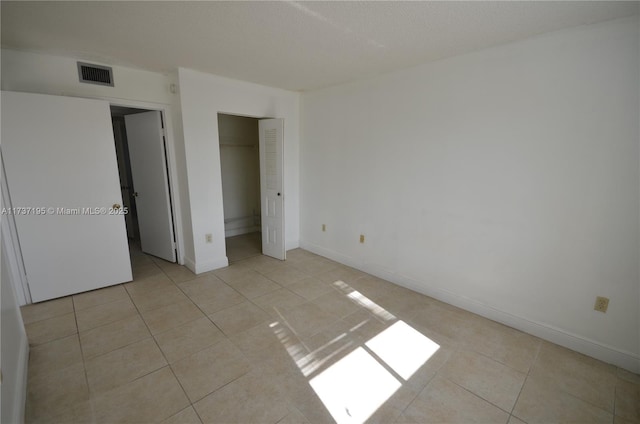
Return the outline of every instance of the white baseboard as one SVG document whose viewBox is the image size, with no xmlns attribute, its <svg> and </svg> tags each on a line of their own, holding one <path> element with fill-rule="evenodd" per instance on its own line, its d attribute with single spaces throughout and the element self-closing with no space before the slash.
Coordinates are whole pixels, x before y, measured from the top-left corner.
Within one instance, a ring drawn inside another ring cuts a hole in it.
<svg viewBox="0 0 640 424">
<path fill-rule="evenodd" d="M 285 240 L 285 250 L 287 251 L 295 249 L 300 247 L 300 243 L 299 240 L 295 239 L 297 240 Z"/>
<path fill-rule="evenodd" d="M 352 267 L 412 290 L 509 326 L 540 338 L 636 373 L 640 373 L 640 355 L 615 348 L 559 328 L 500 310 L 478 301 L 440 288 L 432 287 L 408 277 L 379 268 L 369 264 L 365 264 L 341 253 L 301 240 L 300 247 L 311 252 Z"/>
<path fill-rule="evenodd" d="M 196 265 L 194 260 L 185 256 L 184 257 L 184 266 L 185 266 L 190 270 L 195 273 L 196 273 Z"/>
<path fill-rule="evenodd" d="M 225 229 L 225 238 L 233 237 L 236 236 L 250 233 L 259 232 L 261 231 L 261 227 L 257 226 L 249 226 L 245 227 L 228 229 Z"/>
<path fill-rule="evenodd" d="M 199 274 L 217 269 L 225 267 L 229 265 L 228 259 L 225 255 L 224 257 L 209 261 L 203 262 L 195 262 L 194 260 L 185 257 L 185 266 L 195 273 L 195 274 Z"/>
</svg>

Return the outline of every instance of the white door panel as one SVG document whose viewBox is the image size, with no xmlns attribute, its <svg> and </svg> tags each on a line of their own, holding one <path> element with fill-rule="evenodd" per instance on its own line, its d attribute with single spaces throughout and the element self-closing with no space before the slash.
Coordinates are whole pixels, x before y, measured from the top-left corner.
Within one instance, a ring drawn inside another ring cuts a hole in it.
<svg viewBox="0 0 640 424">
<path fill-rule="evenodd" d="M 9 189 L 14 208 L 44 208 L 29 212 L 18 210 L 15 219 L 32 300 L 36 302 L 125 282 L 132 279 L 124 216 L 113 213 L 112 206 L 122 204 L 109 105 L 103 101 L 46 95 L 9 92 L 2 91 L 1 97 L 2 129 L 2 150 Z"/>
<path fill-rule="evenodd" d="M 264 255 L 270 256 L 285 261 L 286 255 L 284 240 L 284 218 L 283 161 L 283 145 L 284 119 L 265 119 L 259 121 L 260 176 L 261 183 L 262 213 L 262 250 Z"/>
<path fill-rule="evenodd" d="M 168 179 L 162 123 L 159 110 L 125 116 L 125 122 L 134 190 L 137 196 L 135 197 L 142 251 L 161 258 L 171 262 L 176 262 L 176 256 Z"/>
</svg>

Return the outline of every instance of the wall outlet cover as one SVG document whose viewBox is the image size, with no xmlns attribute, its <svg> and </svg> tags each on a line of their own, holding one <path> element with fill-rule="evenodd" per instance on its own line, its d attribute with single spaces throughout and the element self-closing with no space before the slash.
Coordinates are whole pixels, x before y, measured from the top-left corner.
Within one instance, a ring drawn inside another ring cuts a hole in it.
<svg viewBox="0 0 640 424">
<path fill-rule="evenodd" d="M 601 312 L 606 313 L 607 309 L 608 309 L 609 299 L 605 297 L 598 296 L 596 299 L 594 306 L 594 310 Z"/>
</svg>

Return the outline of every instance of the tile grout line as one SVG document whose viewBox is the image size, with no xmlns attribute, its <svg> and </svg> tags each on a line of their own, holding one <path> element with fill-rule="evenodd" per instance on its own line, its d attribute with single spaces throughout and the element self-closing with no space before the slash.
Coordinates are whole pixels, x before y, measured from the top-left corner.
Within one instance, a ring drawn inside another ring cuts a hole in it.
<svg viewBox="0 0 640 424">
<path fill-rule="evenodd" d="M 82 333 L 88 333 L 115 323 L 129 319 L 137 316 L 146 324 L 130 294 L 124 285 L 130 283 L 128 282 L 106 287 L 106 288 L 121 286 L 125 292 L 126 296 L 134 307 L 136 311 L 136 315 L 128 317 L 121 318 L 114 321 L 107 322 L 102 324 L 82 331 Z M 129 346 L 137 342 L 136 341 L 106 352 L 104 352 L 87 359 L 93 359 L 101 356 L 105 354 L 110 353 L 118 349 Z M 124 300 L 124 298 L 121 299 L 113 300 L 99 304 L 93 306 L 101 306 L 117 302 Z M 78 333 L 79 339 L 81 332 L 78 327 Z M 79 311 L 81 312 L 91 308 L 86 308 Z M 100 289 L 96 289 L 95 291 L 102 290 Z M 74 307 L 75 309 L 75 302 Z M 84 360 L 84 353 L 83 358 Z"/>
<path fill-rule="evenodd" d="M 399 417 L 404 415 L 405 413 L 416 400 L 424 390 L 428 389 L 427 388 L 432 382 L 435 378 L 435 377 L 439 375 L 440 371 L 446 364 L 450 359 L 451 358 L 448 358 L 438 371 L 435 372 L 422 388 L 418 391 L 417 392 L 410 402 L 408 402 L 404 409 L 401 411 L 397 419 L 396 418 L 396 422 Z"/>
<path fill-rule="evenodd" d="M 511 416 L 511 414 L 507 411 L 501 407 L 497 405 L 491 401 L 475 393 L 469 389 L 454 381 L 453 381 L 445 376 L 444 375 L 440 375 L 440 377 L 457 386 L 464 390 L 475 397 L 487 403 L 508 415 L 508 420 Z"/>
<path fill-rule="evenodd" d="M 133 300 L 131 292 L 124 287 L 123 288 L 127 296 L 121 299 L 111 300 L 107 302 L 101 303 L 94 306 L 99 306 L 104 305 L 115 302 L 124 300 L 126 297 L 130 300 L 134 306 L 137 316 L 142 319 L 145 326 L 153 338 L 156 345 L 159 349 L 172 372 L 174 371 L 170 366 L 169 362 L 166 359 L 166 357 L 160 348 L 155 337 L 151 332 L 150 329 L 142 317 L 141 312 L 138 307 Z M 72 297 L 71 299 L 76 327 L 75 334 L 79 341 L 80 333 L 78 328 L 77 317 L 77 312 L 75 303 Z M 88 378 L 86 368 L 86 364 L 84 352 L 80 343 L 81 356 L 83 363 L 83 367 L 85 375 L 85 380 L 87 383 L 88 390 L 89 389 Z M 155 264 L 153 264 L 169 278 L 173 285 L 178 286 L 178 289 L 182 291 L 186 296 L 186 294 L 179 285 L 167 274 L 165 270 Z M 97 357 L 110 353 L 114 351 L 136 343 L 140 342 L 140 340 L 117 348 L 108 352 L 105 352 L 101 354 L 96 356 Z M 140 376 L 133 380 L 133 381 L 137 380 L 158 370 L 158 368 L 144 375 Z M 113 323 L 108 323 L 86 330 L 90 331 Z M 253 304 L 260 309 L 259 305 L 256 305 L 253 300 L 243 296 L 245 299 Z M 92 399 L 92 392 L 89 390 L 88 391 L 90 399 Z M 211 321 L 211 319 L 202 311 L 205 316 Z M 187 296 L 191 302 L 195 304 L 192 299 Z M 107 391 L 109 391 L 118 388 L 114 387 Z M 182 386 L 177 378 L 174 373 L 172 374 L 175 376 L 179 383 Z M 212 322 L 212 323 L 218 328 L 216 324 Z M 123 283 L 119 285 L 124 286 Z M 195 306 L 199 308 L 196 303 Z M 190 281 L 189 279 L 184 282 Z M 163 366 L 159 369 L 164 368 Z M 279 286 L 281 284 L 277 283 Z M 191 406 L 193 404 L 190 402 Z M 85 308 L 85 310 L 89 308 Z M 117 320 L 116 322 L 121 320 Z M 184 393 L 184 387 L 183 390 Z"/>
<path fill-rule="evenodd" d="M 425 385 L 417 392 L 415 397 L 407 405 L 400 414 L 402 415 L 418 397 L 437 376 L 442 378 L 446 378 L 441 373 L 447 364 L 458 350 L 457 344 L 454 351 L 446 360 L 433 374 L 429 379 Z"/>
<path fill-rule="evenodd" d="M 606 413 L 611 414 L 615 419 L 615 410 L 611 411 L 604 408 L 604 407 L 582 397 L 567 390 L 557 386 L 555 386 L 557 390 L 566 395 L 570 397 L 602 411 Z M 551 342 L 546 341 L 541 338 L 540 348 L 536 357 L 536 361 L 538 357 L 543 345 L 546 343 L 550 344 L 553 346 L 561 346 Z M 614 405 L 615 403 L 615 394 L 617 386 L 617 382 L 614 388 Z"/>
<path fill-rule="evenodd" d="M 84 329 L 80 329 L 77 323 L 78 334 L 81 332 L 85 333 L 94 330 L 124 319 L 129 318 L 125 316 L 124 318 L 117 319 L 113 321 L 109 321 L 96 326 Z M 119 302 L 121 302 L 125 299 L 118 299 L 118 300 L 106 302 L 101 304 L 96 305 L 93 307 L 98 307 L 108 305 Z M 86 311 L 92 308 L 86 308 L 76 312 L 76 322 L 77 320 L 77 312 L 81 313 Z M 132 300 L 130 298 L 131 303 L 135 306 Z M 114 286 L 109 286 L 112 287 Z M 96 289 L 99 290 L 101 289 Z"/>
<path fill-rule="evenodd" d="M 184 408 L 177 413 L 181 412 L 190 407 L 194 410 L 200 421 L 203 422 L 202 418 L 195 407 L 195 403 L 202 399 L 199 399 L 193 402 L 188 395 L 182 383 L 175 373 L 171 363 L 167 359 L 165 354 L 161 348 L 158 344 L 156 337 L 152 332 L 142 317 L 142 314 L 139 312 L 143 321 L 147 327 L 156 345 L 164 357 L 168 367 L 176 381 L 177 381 L 189 403 L 188 407 Z M 165 275 L 167 276 L 174 286 L 176 286 L 203 315 L 217 328 L 226 339 L 228 339 L 228 337 L 194 301 L 188 295 L 179 284 L 184 283 L 192 281 L 196 278 L 188 280 L 177 283 L 165 272 L 165 270 L 158 266 Z M 192 354 L 195 354 L 212 346 L 210 345 Z M 183 324 L 187 324 L 192 322 L 196 320 L 193 320 Z M 212 392 L 204 396 L 203 398 L 210 395 Z M 170 331 L 173 329 L 169 329 L 165 331 Z M 178 413 L 176 414 L 166 418 L 170 418 Z M 217 388 L 214 392 L 218 390 Z M 165 333 L 161 332 L 160 334 Z M 136 307 L 137 310 L 137 304 Z"/>
<path fill-rule="evenodd" d="M 456 344 L 455 351 L 430 379 L 429 381 L 418 394 L 418 395 L 424 391 L 431 382 L 437 376 L 459 387 L 475 397 L 493 406 L 499 410 L 505 412 L 508 416 L 507 423 L 512 416 L 511 412 L 507 411 L 501 407 L 497 405 L 491 401 L 477 394 L 469 389 L 458 383 L 452 380 L 443 374 L 441 373 L 446 365 L 456 353 L 465 351 L 463 346 Z M 526 380 L 526 376 L 525 379 L 519 392 L 518 397 L 519 397 L 523 387 Z M 518 398 L 516 398 L 514 405 L 511 409 L 512 412 L 517 402 Z M 477 354 L 483 356 L 488 357 L 478 352 L 472 351 Z M 403 414 L 410 405 L 409 403 L 403 412 Z M 494 361 L 502 365 L 507 366 L 495 360 Z M 536 358 L 539 351 L 539 348 L 537 353 L 536 351 Z M 533 363 L 535 361 L 535 357 L 532 362 Z M 414 398 L 411 403 L 416 399 Z"/>
<path fill-rule="evenodd" d="M 208 314 L 203 310 L 200 307 L 184 290 L 179 284 L 191 282 L 196 279 L 192 279 L 180 283 L 176 283 L 172 281 L 174 284 L 187 298 L 226 338 L 230 337 L 214 322 L 210 316 L 214 314 Z M 224 284 L 228 286 L 247 301 L 251 303 L 262 310 L 259 306 L 254 303 L 247 297 L 241 293 L 224 280 L 214 274 L 213 275 L 217 278 Z M 232 305 L 215 312 L 216 313 L 225 310 L 238 305 Z M 265 313 L 269 313 L 265 311 Z M 191 322 L 196 320 L 192 320 Z"/>
<path fill-rule="evenodd" d="M 525 372 L 521 370 L 517 369 L 510 365 L 500 361 L 482 352 L 479 352 L 470 347 L 469 347 L 467 351 L 472 352 L 476 354 L 492 361 L 511 370 L 525 375 L 525 377 L 527 376 L 529 372 L 531 367 L 528 368 L 526 372 Z M 534 362 L 537 357 L 538 352 L 536 349 L 536 354 L 532 360 L 532 364 Z"/>
<path fill-rule="evenodd" d="M 79 333 L 77 329 L 77 321 L 76 323 L 76 331 L 73 333 L 60 336 L 53 339 L 47 340 L 43 342 L 37 343 L 32 344 L 28 339 L 28 333 L 27 335 L 27 339 L 29 343 L 29 347 L 30 349 L 34 347 L 46 345 L 46 344 L 74 335 L 78 335 Z M 70 312 L 66 314 L 62 314 L 65 315 L 74 314 L 74 322 L 75 320 L 75 314 L 74 312 Z M 56 317 L 54 317 L 50 319 L 61 317 L 60 316 Z M 46 320 L 41 320 L 44 321 Z"/>
<path fill-rule="evenodd" d="M 152 334 L 154 341 L 163 355 L 172 374 L 180 386 L 189 402 L 190 406 L 196 414 L 201 422 L 203 422 L 202 418 L 195 407 L 195 403 L 214 393 L 232 383 L 236 381 L 240 378 L 248 374 L 250 371 L 241 375 L 225 384 L 208 393 L 201 398 L 194 401 L 191 400 L 180 380 L 175 373 L 171 364 L 167 359 L 164 353 L 158 344 L 155 335 Z M 247 358 L 244 351 L 238 347 L 233 342 L 225 332 L 212 320 L 210 316 L 203 311 L 198 304 L 193 301 L 180 285 L 182 283 L 186 283 L 195 279 L 188 280 L 177 283 L 161 268 L 161 269 L 173 283 L 206 318 L 213 324 L 216 329 L 218 329 L 225 339 L 240 351 L 244 358 L 250 366 L 250 369 L 253 370 L 251 363 Z M 251 303 L 259 308 L 259 306 L 254 304 L 251 300 L 235 289 L 222 279 L 212 274 L 217 278 Z M 192 354 L 196 354 L 212 346 L 210 345 Z M 193 322 L 194 320 L 188 322 Z M 151 334 L 150 328 L 149 330 Z M 170 329 L 166 331 L 172 330 Z"/>
<path fill-rule="evenodd" d="M 151 336 L 151 338 L 162 355 L 166 363 L 166 366 L 169 370 L 177 383 L 180 387 L 185 397 L 189 403 L 189 406 L 193 408 L 201 422 L 202 421 L 185 389 L 172 367 L 164 352 L 158 343 L 155 336 L 152 332 L 141 313 L 137 306 L 131 297 L 131 295 L 127 290 L 127 293 L 131 299 L 137 312 L 148 331 Z M 186 295 L 178 285 L 169 276 L 165 271 L 156 264 L 165 276 L 182 292 Z M 162 369 L 163 367 L 146 374 L 147 375 Z M 175 414 L 168 417 L 164 417 L 163 420 L 165 420 L 171 417 Z M 135 380 L 144 377 L 143 375 Z M 183 410 L 179 410 L 176 414 L 180 412 Z M 187 295 L 187 297 L 191 302 L 191 300 Z M 197 307 L 197 305 L 193 304 Z"/>
<path fill-rule="evenodd" d="M 537 361 L 539 356 L 542 349 L 542 340 L 539 340 L 538 345 L 535 356 L 530 365 L 526 375 L 519 392 L 509 414 L 509 420 L 514 417 L 522 421 L 525 421 L 514 415 L 513 416 L 513 411 L 514 411 L 527 381 L 531 372 Z"/>
<path fill-rule="evenodd" d="M 187 395 L 187 399 L 191 402 L 191 406 L 193 406 L 195 411 L 195 409 L 196 409 L 194 405 L 209 396 L 237 381 L 243 377 L 249 374 L 249 373 L 254 370 L 252 368 L 251 370 L 231 380 L 210 392 L 205 394 L 192 402 L 190 398 Z"/>
<path fill-rule="evenodd" d="M 28 304 L 23 305 L 19 307 L 22 319 L 24 323 L 24 318 L 22 314 L 22 309 L 29 306 L 36 305 L 41 305 L 46 303 L 64 299 L 67 298 L 71 298 L 73 305 L 73 301 L 72 299 L 73 295 L 69 295 L 58 298 L 47 300 L 41 302 Z M 75 308 L 74 311 L 57 314 L 46 318 L 38 319 L 24 324 L 26 328 L 27 325 L 33 324 L 51 319 L 58 318 L 64 315 L 67 315 L 75 312 Z"/>
<path fill-rule="evenodd" d="M 84 351 L 80 337 L 80 331 L 77 320 L 77 314 L 75 302 L 72 295 L 71 297 L 74 313 L 74 317 L 76 321 L 76 327 L 77 333 L 78 343 L 80 350 L 81 358 L 83 366 L 85 381 L 87 387 L 87 391 L 88 401 L 91 412 L 93 422 L 96 422 L 97 420 L 95 408 L 93 403 L 93 399 L 91 387 L 89 383 L 85 356 Z"/>
<path fill-rule="evenodd" d="M 156 346 L 160 351 L 166 363 L 166 365 L 136 378 L 132 381 L 138 380 L 150 374 L 163 369 L 167 365 L 171 373 L 182 389 L 183 393 L 189 402 L 189 406 L 185 407 L 169 417 L 164 417 L 163 419 L 169 418 L 181 412 L 190 407 L 193 408 L 200 421 L 202 421 L 202 419 L 196 410 L 194 404 L 211 395 L 253 372 L 261 370 L 272 370 L 272 365 L 265 364 L 264 367 L 257 360 L 254 366 L 253 362 L 248 360 L 248 353 L 238 347 L 230 338 L 211 318 L 208 314 L 205 313 L 191 297 L 189 297 L 180 284 L 187 283 L 196 279 L 198 277 L 188 280 L 182 281 L 178 283 L 172 279 L 166 271 L 154 262 L 154 264 L 162 273 L 157 275 L 164 275 L 171 281 L 172 285 L 177 286 L 181 293 L 183 293 L 189 300 L 221 333 L 223 337 L 227 340 L 241 352 L 242 356 L 249 364 L 249 370 L 243 374 L 217 388 L 196 401 L 192 402 L 174 371 L 165 354 L 155 337 L 165 332 L 159 333 L 156 335 L 153 334 L 143 317 L 141 311 L 133 300 L 131 293 L 124 286 L 124 284 L 120 284 L 125 290 L 129 299 L 133 304 L 137 315 L 143 322 L 149 333 L 153 339 Z M 495 362 L 516 371 L 520 372 L 525 375 L 525 376 L 517 396 L 510 411 L 510 413 L 491 402 L 478 395 L 472 391 L 457 383 L 448 379 L 442 372 L 445 365 L 450 362 L 453 355 L 449 356 L 445 362 L 440 366 L 421 389 L 417 390 L 415 394 L 402 410 L 396 418 L 396 422 L 397 422 L 423 391 L 427 389 L 437 375 L 444 379 L 468 392 L 474 396 L 507 413 L 509 421 L 513 418 L 518 419 L 513 413 L 522 395 L 524 388 L 542 353 L 541 353 L 545 342 L 539 339 L 535 353 L 535 354 L 525 374 L 510 366 L 494 359 L 480 352 L 474 352 Z M 85 382 L 87 385 L 87 392 L 89 395 L 89 404 L 94 421 L 96 420 L 95 413 L 93 406 L 94 397 L 92 395 L 89 385 L 86 360 L 83 347 L 80 341 L 80 331 L 78 325 L 78 312 L 75 301 L 71 295 L 72 309 L 76 326 L 76 331 L 74 335 L 77 337 L 80 348 L 81 357 L 83 364 Z M 258 305 L 254 300 L 255 298 L 251 299 L 239 292 L 224 280 L 213 273 L 212 275 L 223 283 L 238 293 L 244 300 L 250 304 L 255 306 L 269 315 L 267 320 L 257 324 L 248 329 L 244 330 L 238 334 L 251 330 L 263 324 L 272 318 L 268 311 Z M 618 406 L 616 401 L 618 390 L 618 383 L 621 379 L 617 377 L 617 381 L 614 387 L 613 394 L 614 395 L 613 410 L 612 414 L 614 420 L 616 416 L 616 407 Z M 285 286 L 270 278 L 255 269 L 250 265 L 248 269 L 255 272 L 280 286 L 280 289 L 275 289 L 277 290 L 284 289 L 294 293 Z M 562 392 L 576 399 L 603 410 L 605 412 L 609 412 L 601 407 L 597 406 L 570 393 L 562 390 Z M 134 342 L 94 357 L 93 359 L 141 341 L 139 340 Z M 49 343 L 70 336 L 64 336 L 41 344 Z M 459 351 L 463 346 L 456 344 L 455 347 L 455 351 Z M 113 323 L 107 323 L 89 330 L 90 331 Z M 304 303 L 309 304 L 313 303 L 313 300 L 305 299 Z M 186 325 L 196 320 L 192 320 L 180 325 Z M 121 385 L 108 390 L 109 391 L 124 386 Z M 344 319 L 340 319 L 331 325 L 333 326 L 338 322 Z M 358 342 L 358 345 L 365 343 L 362 340 Z M 182 274 L 176 274 L 179 280 Z M 204 350 L 212 346 L 208 346 L 198 351 Z M 112 300 L 104 304 L 106 304 L 117 301 Z M 70 408 L 72 411 L 76 408 L 72 407 Z M 273 291 L 263 294 L 267 295 Z M 317 275 L 310 277 L 317 278 Z M 343 293 L 338 290 L 338 293 L 345 294 Z M 97 393 L 97 395 L 102 395 L 102 393 Z M 285 396 L 288 401 L 289 396 Z M 165 331 L 170 331 L 173 329 L 169 329 Z M 173 299 L 171 303 L 175 303 Z M 300 414 L 306 418 L 304 414 Z M 245 258 L 248 260 L 252 258 Z M 189 355 L 186 356 L 188 359 Z M 360 276 L 361 278 L 365 276 Z"/>
<path fill-rule="evenodd" d="M 615 417 L 617 416 L 616 412 L 617 404 L 617 399 L 618 385 L 618 381 L 616 381 L 616 384 L 614 389 L 613 408 L 613 412 L 612 412 L 614 419 L 614 423 L 615 421 Z M 617 379 L 617 374 L 616 377 Z"/>
</svg>

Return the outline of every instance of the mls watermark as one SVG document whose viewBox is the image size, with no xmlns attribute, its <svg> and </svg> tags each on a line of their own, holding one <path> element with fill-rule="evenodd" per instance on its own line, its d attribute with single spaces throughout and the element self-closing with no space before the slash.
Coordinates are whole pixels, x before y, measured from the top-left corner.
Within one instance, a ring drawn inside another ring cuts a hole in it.
<svg viewBox="0 0 640 424">
<path fill-rule="evenodd" d="M 80 207 L 76 208 L 58 207 L 16 207 L 12 208 L 2 208 L 0 211 L 0 215 L 12 215 L 16 216 L 23 215 L 29 215 L 42 216 L 49 215 L 64 216 L 69 215 L 74 216 L 92 216 L 115 215 L 127 215 L 129 211 L 128 207 L 112 207 L 108 208 L 104 207 Z"/>
</svg>

